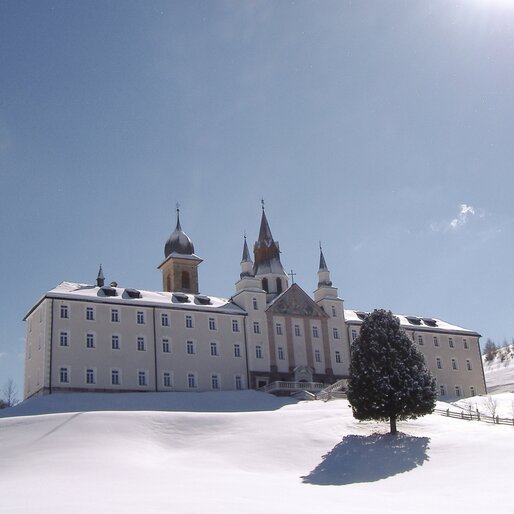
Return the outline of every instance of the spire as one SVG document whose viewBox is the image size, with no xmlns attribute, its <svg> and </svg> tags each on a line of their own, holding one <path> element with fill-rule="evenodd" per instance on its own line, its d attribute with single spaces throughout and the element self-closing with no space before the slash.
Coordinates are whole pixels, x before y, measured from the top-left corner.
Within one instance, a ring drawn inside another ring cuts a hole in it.
<svg viewBox="0 0 514 514">
<path fill-rule="evenodd" d="M 323 254 L 321 242 L 320 242 L 319 246 L 320 252 L 320 258 L 319 267 L 319 271 L 329 271 Z"/>
<path fill-rule="evenodd" d="M 97 285 L 97 287 L 104 287 L 105 282 L 105 278 L 103 272 L 101 264 L 100 265 L 96 281 Z"/>
<path fill-rule="evenodd" d="M 177 202 L 176 211 L 177 215 L 176 228 L 166 242 L 164 252 L 166 258 L 173 253 L 184 255 L 194 255 L 194 246 L 188 235 L 182 230 L 180 220 L 180 207 Z"/>
<path fill-rule="evenodd" d="M 320 255 L 318 275 L 318 288 L 325 286 L 331 287 L 332 283 L 330 279 L 330 273 L 327 266 L 323 253 L 322 247 L 320 241 L 319 247 L 320 251 Z"/>
<path fill-rule="evenodd" d="M 247 262 L 251 261 L 251 259 L 247 243 L 246 233 L 245 232 L 244 239 L 244 244 L 243 248 L 242 261 L 240 262 Z"/>
<path fill-rule="evenodd" d="M 262 212 L 260 228 L 259 233 L 258 242 L 262 243 L 266 243 L 267 246 L 270 246 L 273 241 L 273 239 L 269 225 L 267 219 L 264 208 L 264 202 L 262 205 Z"/>
</svg>

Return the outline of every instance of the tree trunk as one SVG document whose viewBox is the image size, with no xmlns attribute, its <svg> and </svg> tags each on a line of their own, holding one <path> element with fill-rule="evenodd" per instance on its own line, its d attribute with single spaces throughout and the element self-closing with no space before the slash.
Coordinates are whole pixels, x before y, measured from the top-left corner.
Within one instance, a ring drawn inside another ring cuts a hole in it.
<svg viewBox="0 0 514 514">
<path fill-rule="evenodd" d="M 396 418 L 395 416 L 391 416 L 390 419 L 390 434 L 394 435 L 397 433 L 396 422 Z"/>
</svg>

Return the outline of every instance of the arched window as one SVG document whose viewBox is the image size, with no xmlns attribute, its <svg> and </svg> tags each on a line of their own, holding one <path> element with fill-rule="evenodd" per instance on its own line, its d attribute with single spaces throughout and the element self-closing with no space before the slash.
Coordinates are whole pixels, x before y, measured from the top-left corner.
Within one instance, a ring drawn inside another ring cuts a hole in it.
<svg viewBox="0 0 514 514">
<path fill-rule="evenodd" d="M 171 292 L 172 290 L 171 279 L 171 275 L 169 274 L 168 273 L 166 281 L 167 285 L 166 291 Z"/>
<path fill-rule="evenodd" d="M 267 278 L 263 278 L 262 281 L 262 287 L 268 294 L 269 290 L 268 280 Z"/>
<path fill-rule="evenodd" d="M 190 276 L 188 272 L 186 271 L 182 271 L 181 276 L 182 289 L 187 290 L 191 289 L 190 288 Z"/>
<path fill-rule="evenodd" d="M 277 293 L 279 294 L 281 293 L 283 289 L 282 288 L 282 282 L 281 278 L 277 277 L 276 281 L 277 289 Z"/>
</svg>

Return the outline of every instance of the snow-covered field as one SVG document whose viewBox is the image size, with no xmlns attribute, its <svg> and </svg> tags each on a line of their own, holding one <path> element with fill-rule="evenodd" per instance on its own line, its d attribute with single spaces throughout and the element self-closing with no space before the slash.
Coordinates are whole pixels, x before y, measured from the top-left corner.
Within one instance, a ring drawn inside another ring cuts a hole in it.
<svg viewBox="0 0 514 514">
<path fill-rule="evenodd" d="M 510 345 L 509 347 L 499 349 L 496 353 L 495 358 L 489 362 L 483 359 L 484 370 L 487 386 L 489 393 L 514 392 L 514 345 Z"/>
<path fill-rule="evenodd" d="M 514 512 L 510 483 L 514 450 L 514 427 L 459 420 L 433 415 L 399 424 L 402 435 L 391 439 L 384 424 L 354 421 L 346 400 L 298 402 L 251 391 L 232 393 L 167 393 L 136 395 L 102 395 L 84 394 L 54 395 L 30 401 L 2 413 L 13 416 L 0 419 L 0 513 L 172 513 L 176 514 L 327 513 L 480 513 L 490 511 L 500 514 Z M 510 407 L 514 394 L 502 395 L 502 402 Z"/>
</svg>

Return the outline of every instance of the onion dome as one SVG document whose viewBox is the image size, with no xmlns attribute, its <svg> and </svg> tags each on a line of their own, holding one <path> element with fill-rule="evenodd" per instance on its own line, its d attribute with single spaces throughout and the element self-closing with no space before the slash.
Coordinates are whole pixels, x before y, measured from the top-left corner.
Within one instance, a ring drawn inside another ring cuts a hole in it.
<svg viewBox="0 0 514 514">
<path fill-rule="evenodd" d="M 169 256 L 174 253 L 184 255 L 194 255 L 194 246 L 191 239 L 189 237 L 182 229 L 181 227 L 179 215 L 179 210 L 177 207 L 177 223 L 175 229 L 166 242 L 164 250 L 165 258 Z"/>
</svg>

